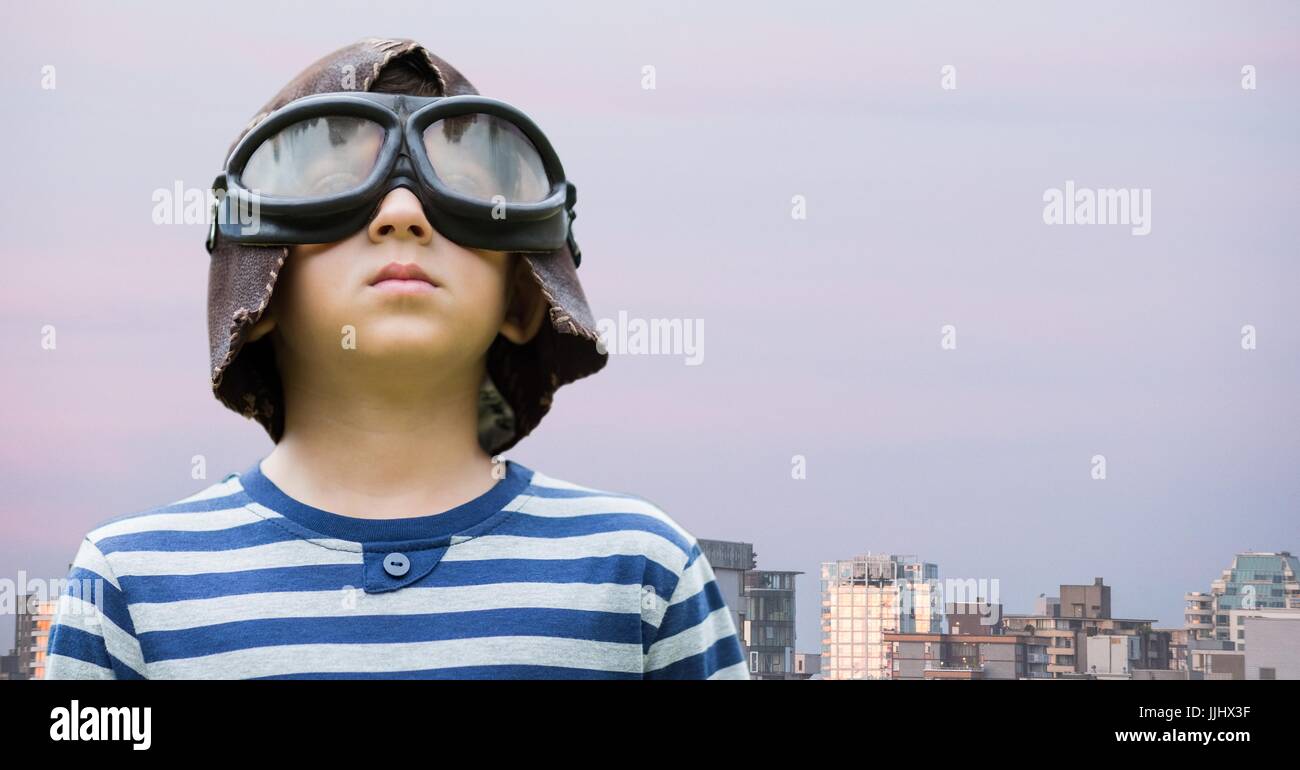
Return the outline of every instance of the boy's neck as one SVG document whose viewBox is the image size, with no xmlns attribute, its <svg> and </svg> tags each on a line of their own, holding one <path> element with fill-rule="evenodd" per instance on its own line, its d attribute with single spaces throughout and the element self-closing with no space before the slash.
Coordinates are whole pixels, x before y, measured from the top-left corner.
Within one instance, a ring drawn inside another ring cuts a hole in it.
<svg viewBox="0 0 1300 770">
<path fill-rule="evenodd" d="M 389 380 L 364 386 L 331 378 L 325 386 L 297 387 L 285 382 L 286 426 L 281 440 L 262 462 L 263 473 L 289 496 L 309 505 L 342 515 L 379 519 L 429 515 L 451 509 L 488 491 L 497 482 L 491 457 L 478 445 L 478 393 L 483 375 L 470 372 L 453 382 Z"/>
</svg>

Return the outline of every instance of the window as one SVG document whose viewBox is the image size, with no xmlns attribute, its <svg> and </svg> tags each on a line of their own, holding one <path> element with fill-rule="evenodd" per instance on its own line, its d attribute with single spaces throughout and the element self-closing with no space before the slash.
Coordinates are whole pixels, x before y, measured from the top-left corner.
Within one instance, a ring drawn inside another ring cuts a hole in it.
<svg viewBox="0 0 1300 770">
<path fill-rule="evenodd" d="M 1262 680 L 1276 680 L 1276 672 L 1274 667 L 1261 667 L 1259 670 L 1259 678 Z"/>
</svg>

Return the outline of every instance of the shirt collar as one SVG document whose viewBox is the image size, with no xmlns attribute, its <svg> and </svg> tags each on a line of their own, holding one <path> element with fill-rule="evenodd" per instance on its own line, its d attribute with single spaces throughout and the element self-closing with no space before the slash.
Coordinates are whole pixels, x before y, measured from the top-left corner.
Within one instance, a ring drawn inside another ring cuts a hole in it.
<svg viewBox="0 0 1300 770">
<path fill-rule="evenodd" d="M 398 541 L 425 541 L 442 539 L 471 530 L 501 511 L 527 488 L 533 474 L 532 469 L 506 459 L 506 476 L 498 481 L 490 490 L 475 498 L 441 513 L 392 519 L 371 519 L 334 513 L 308 505 L 290 496 L 262 473 L 260 459 L 238 475 L 241 485 L 250 499 L 310 530 L 332 537 L 360 543 L 388 543 Z"/>
</svg>

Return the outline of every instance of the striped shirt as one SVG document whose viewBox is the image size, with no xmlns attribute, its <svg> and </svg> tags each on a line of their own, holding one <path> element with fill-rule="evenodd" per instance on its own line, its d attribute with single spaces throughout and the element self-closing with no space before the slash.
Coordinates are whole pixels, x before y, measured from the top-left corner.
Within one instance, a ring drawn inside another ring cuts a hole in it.
<svg viewBox="0 0 1300 770">
<path fill-rule="evenodd" d="M 261 472 L 260 461 L 181 501 L 101 522 L 83 539 L 56 607 L 46 659 L 46 678 L 150 679 L 395 678 L 489 679 L 578 678 L 661 679 L 749 679 L 733 616 L 697 540 L 654 504 L 634 496 L 586 488 L 545 476 L 511 460 L 493 489 L 449 511 L 429 516 L 379 520 L 337 515 L 292 499 Z"/>
</svg>

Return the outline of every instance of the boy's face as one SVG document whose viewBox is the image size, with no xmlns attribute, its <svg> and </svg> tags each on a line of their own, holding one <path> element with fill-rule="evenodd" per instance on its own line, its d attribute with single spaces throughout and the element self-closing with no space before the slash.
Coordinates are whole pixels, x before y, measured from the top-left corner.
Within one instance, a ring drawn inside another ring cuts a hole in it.
<svg viewBox="0 0 1300 770">
<path fill-rule="evenodd" d="M 392 365 L 410 364 L 413 372 L 427 370 L 431 361 L 446 371 L 481 367 L 487 350 L 498 333 L 521 345 L 537 334 L 546 306 L 526 267 L 511 253 L 467 248 L 450 241 L 431 226 L 417 197 L 402 187 L 388 193 L 370 224 L 348 238 L 334 243 L 293 246 L 275 288 L 271 306 L 249 337 L 253 340 L 276 328 L 276 348 L 282 364 L 328 367 L 333 363 L 354 363 L 360 358 Z"/>
</svg>

